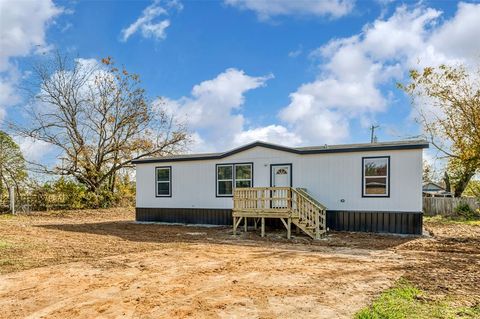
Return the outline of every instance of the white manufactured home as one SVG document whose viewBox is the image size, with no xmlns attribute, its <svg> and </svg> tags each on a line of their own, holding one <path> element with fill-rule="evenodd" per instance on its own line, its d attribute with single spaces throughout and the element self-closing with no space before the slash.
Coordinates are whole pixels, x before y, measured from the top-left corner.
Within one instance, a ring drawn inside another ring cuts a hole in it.
<svg viewBox="0 0 480 319">
<path fill-rule="evenodd" d="M 318 235 L 329 229 L 336 230 L 422 234 L 422 153 L 424 148 L 428 148 L 428 142 L 421 140 L 401 141 L 363 144 L 331 145 L 292 148 L 261 142 L 256 142 L 222 153 L 196 154 L 140 159 L 133 161 L 136 165 L 136 221 L 151 221 L 181 223 L 229 225 L 239 226 L 242 216 L 246 224 L 250 216 L 255 225 L 261 218 L 263 231 L 264 218 L 280 218 L 289 231 L 291 222 L 307 232 Z"/>
</svg>

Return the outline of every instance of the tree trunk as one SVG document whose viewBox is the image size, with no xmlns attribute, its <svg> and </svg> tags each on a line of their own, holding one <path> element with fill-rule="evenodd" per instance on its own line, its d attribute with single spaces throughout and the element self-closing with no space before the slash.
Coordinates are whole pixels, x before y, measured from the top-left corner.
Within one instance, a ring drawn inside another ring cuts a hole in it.
<svg viewBox="0 0 480 319">
<path fill-rule="evenodd" d="M 447 172 L 445 171 L 443 180 L 444 180 L 445 185 L 445 189 L 447 192 L 451 192 L 451 187 L 450 178 Z"/>
<path fill-rule="evenodd" d="M 468 184 L 471 179 L 475 174 L 475 170 L 470 169 L 465 172 L 454 185 L 454 197 L 461 197 L 461 196 Z"/>
<path fill-rule="evenodd" d="M 110 191 L 113 193 L 115 191 L 116 181 L 116 175 L 118 174 L 114 173 L 113 172 L 111 179 Z"/>
<path fill-rule="evenodd" d="M 4 191 L 3 181 L 2 176 L 3 178 L 2 171 L 2 167 L 0 164 L 0 200 L 2 196 Z"/>
</svg>

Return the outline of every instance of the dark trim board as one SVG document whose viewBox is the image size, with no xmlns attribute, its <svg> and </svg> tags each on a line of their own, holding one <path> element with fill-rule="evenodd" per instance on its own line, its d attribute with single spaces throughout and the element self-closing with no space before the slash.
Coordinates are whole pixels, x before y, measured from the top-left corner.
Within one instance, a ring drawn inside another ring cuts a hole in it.
<svg viewBox="0 0 480 319">
<path fill-rule="evenodd" d="M 329 210 L 327 213 L 327 226 L 330 230 L 341 231 L 408 234 L 417 235 L 422 235 L 423 221 L 423 212 L 379 212 L 357 211 L 335 211 Z M 223 225 L 232 225 L 232 213 L 231 209 L 189 208 L 142 208 L 136 207 L 136 221 L 147 222 L 160 222 L 173 223 L 196 224 Z M 275 226 L 275 220 L 272 219 L 271 226 Z"/>
<path fill-rule="evenodd" d="M 389 142 L 351 145 L 336 145 L 317 147 L 312 147 L 294 148 L 262 142 L 256 142 L 222 153 L 198 154 L 171 156 L 160 158 L 142 158 L 132 160 L 132 164 L 169 162 L 182 161 L 211 160 L 224 158 L 238 153 L 258 146 L 270 149 L 282 151 L 295 154 L 310 154 L 333 153 L 376 151 L 400 150 L 409 149 L 419 149 L 428 148 L 429 146 L 428 142 L 421 140 L 409 141 Z"/>
</svg>

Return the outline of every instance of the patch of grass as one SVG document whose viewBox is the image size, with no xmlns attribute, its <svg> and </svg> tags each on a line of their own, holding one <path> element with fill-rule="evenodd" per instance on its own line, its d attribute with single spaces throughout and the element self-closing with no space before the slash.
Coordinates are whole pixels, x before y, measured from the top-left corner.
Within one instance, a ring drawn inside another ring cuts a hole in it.
<svg viewBox="0 0 480 319">
<path fill-rule="evenodd" d="M 462 217 L 454 216 L 444 216 L 436 215 L 438 216 L 428 217 L 424 217 L 424 221 L 427 222 L 433 222 L 449 224 L 462 224 L 467 225 L 480 226 L 480 219 L 467 219 Z"/>
<path fill-rule="evenodd" d="M 6 220 L 14 218 L 14 215 L 12 214 L 0 214 L 0 220 Z"/>
<path fill-rule="evenodd" d="M 9 243 L 5 241 L 1 240 L 0 241 L 0 250 L 10 248 L 12 245 Z"/>
<path fill-rule="evenodd" d="M 373 301 L 372 305 L 361 310 L 355 315 L 355 319 L 403 319 L 416 318 L 420 319 L 435 318 L 441 319 L 460 318 L 480 318 L 480 304 L 473 307 L 460 307 L 449 304 L 447 300 L 441 301 L 433 300 L 426 295 L 426 293 L 417 288 L 410 283 L 404 280 L 400 280 L 394 287 L 387 290 L 381 294 L 378 298 Z"/>
</svg>

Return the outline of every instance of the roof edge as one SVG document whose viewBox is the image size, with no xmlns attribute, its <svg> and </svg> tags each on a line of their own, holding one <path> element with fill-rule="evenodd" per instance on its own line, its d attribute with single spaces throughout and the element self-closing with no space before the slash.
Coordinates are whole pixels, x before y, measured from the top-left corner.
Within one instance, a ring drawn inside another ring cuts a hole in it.
<svg viewBox="0 0 480 319">
<path fill-rule="evenodd" d="M 429 143 L 424 140 L 418 140 L 414 141 L 405 141 L 405 144 L 390 144 L 386 143 L 374 145 L 370 144 L 360 144 L 364 146 L 356 146 L 340 148 L 329 148 L 327 147 L 319 149 L 298 149 L 264 142 L 258 141 L 239 147 L 223 153 L 211 154 L 198 154 L 198 156 L 182 157 L 174 158 L 176 157 L 160 158 L 148 158 L 132 160 L 132 164 L 171 162 L 184 161 L 210 160 L 221 159 L 247 150 L 258 146 L 291 153 L 305 155 L 311 154 L 334 153 L 361 152 L 370 151 L 402 150 L 411 149 L 420 149 L 429 148 Z"/>
</svg>

